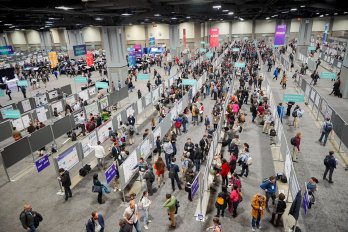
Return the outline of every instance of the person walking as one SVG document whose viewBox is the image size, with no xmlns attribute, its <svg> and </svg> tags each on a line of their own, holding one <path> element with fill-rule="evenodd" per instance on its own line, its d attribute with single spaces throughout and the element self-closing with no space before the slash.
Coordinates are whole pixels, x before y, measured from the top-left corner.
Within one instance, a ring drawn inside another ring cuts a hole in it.
<svg viewBox="0 0 348 232">
<path fill-rule="evenodd" d="M 91 218 L 89 219 L 88 220 L 86 224 L 86 232 L 104 232 L 105 225 L 104 223 L 104 219 L 102 215 L 103 214 L 98 213 L 97 211 L 93 211 L 91 214 Z"/>
<path fill-rule="evenodd" d="M 85 123 L 86 125 L 86 120 L 83 113 L 81 113 L 78 117 L 77 121 L 78 127 L 82 128 L 81 129 L 81 133 L 83 134 L 84 137 L 86 133 L 86 128 Z"/>
<path fill-rule="evenodd" d="M 161 156 L 158 156 L 157 160 L 154 164 L 154 169 L 156 170 L 157 182 L 157 187 L 160 188 L 161 186 L 161 182 L 164 186 L 165 183 L 164 178 L 164 174 L 166 166 Z"/>
<path fill-rule="evenodd" d="M 284 116 L 284 111 L 285 113 L 284 109 L 284 105 L 283 107 L 282 103 L 279 103 L 277 107 L 277 110 L 278 116 L 280 119 L 280 120 L 282 124 L 282 120 Z"/>
<path fill-rule="evenodd" d="M 276 199 L 275 202 L 272 213 L 272 217 L 270 221 L 270 223 L 274 225 L 276 227 L 280 225 L 282 216 L 285 211 L 286 207 L 285 196 L 283 193 L 280 193 Z M 277 220 L 276 218 L 277 216 Z"/>
<path fill-rule="evenodd" d="M 24 209 L 20 214 L 19 218 L 23 228 L 28 232 L 35 232 L 38 230 L 36 229 L 39 225 L 39 223 L 43 220 L 42 215 L 37 212 L 32 210 L 32 209 L 31 205 L 26 203 L 25 205 L 24 203 Z"/>
<path fill-rule="evenodd" d="M 230 199 L 232 203 L 232 215 L 233 217 L 237 217 L 237 208 L 239 204 L 240 200 L 240 191 L 238 186 L 237 185 L 233 185 L 233 190 L 232 190 L 230 195 Z"/>
<path fill-rule="evenodd" d="M 276 185 L 276 180 L 274 176 L 272 176 L 267 179 L 263 181 L 263 182 L 260 186 L 260 188 L 264 190 L 266 195 L 266 209 L 269 213 L 270 211 L 268 204 L 270 198 L 272 198 L 272 205 L 274 205 L 275 201 L 277 188 Z"/>
<path fill-rule="evenodd" d="M 98 163 L 98 167 L 101 171 L 101 169 L 105 169 L 104 164 L 104 159 L 106 155 L 104 147 L 102 146 L 100 141 L 98 141 L 97 144 L 97 146 L 92 146 L 89 144 L 87 145 L 91 148 L 95 150 L 95 156 L 97 159 Z"/>
<path fill-rule="evenodd" d="M 288 79 L 287 78 L 286 74 L 284 73 L 281 80 L 280 84 L 282 85 L 282 89 L 286 89 Z"/>
<path fill-rule="evenodd" d="M 239 162 L 242 166 L 242 169 L 240 174 L 238 175 L 241 177 L 244 175 L 246 178 L 248 175 L 249 169 L 249 165 L 251 165 L 251 162 L 250 164 L 251 157 L 249 152 L 249 148 L 246 147 L 242 153 L 240 159 L 239 157 L 238 164 Z M 245 172 L 245 175 L 244 173 Z"/>
<path fill-rule="evenodd" d="M 168 169 L 169 171 L 171 161 L 174 151 L 172 143 L 168 140 L 169 139 L 165 140 L 163 145 L 162 147 L 165 154 L 165 160 L 166 166 Z"/>
<path fill-rule="evenodd" d="M 213 220 L 213 226 L 207 228 L 206 231 L 208 231 L 212 230 L 212 232 L 222 232 L 222 228 L 220 220 L 218 217 L 214 217 Z"/>
<path fill-rule="evenodd" d="M 260 222 L 264 215 L 265 203 L 266 197 L 261 194 L 257 193 L 259 194 L 254 195 L 251 202 L 252 211 L 251 209 L 252 223 L 252 231 L 256 231 L 256 227 L 257 229 L 261 229 L 261 227 Z"/>
<path fill-rule="evenodd" d="M 293 145 L 293 158 L 292 156 L 293 162 L 297 162 L 298 156 L 298 155 L 300 152 L 300 147 L 302 136 L 301 132 L 299 132 L 295 135 L 296 136 L 292 138 L 290 142 L 291 142 L 291 145 Z"/>
<path fill-rule="evenodd" d="M 217 175 L 221 175 L 222 180 L 222 184 L 223 186 L 227 186 L 228 184 L 228 173 L 230 172 L 230 168 L 228 163 L 226 159 L 224 157 L 222 160 L 221 170 L 219 174 Z"/>
<path fill-rule="evenodd" d="M 324 160 L 324 164 L 326 168 L 325 169 L 323 177 L 323 180 L 327 180 L 326 176 L 329 172 L 329 178 L 328 182 L 333 184 L 332 177 L 333 172 L 337 165 L 337 161 L 335 157 L 334 156 L 334 151 L 330 151 L 329 153 L 330 154 L 326 156 Z"/>
<path fill-rule="evenodd" d="M 70 196 L 71 199 L 72 195 L 72 192 L 70 188 L 71 184 L 71 181 L 70 176 L 68 171 L 62 168 L 60 168 L 59 171 L 60 177 L 58 177 L 58 179 L 61 183 L 64 189 L 65 195 L 65 201 L 67 201 Z"/>
<path fill-rule="evenodd" d="M 180 191 L 182 189 L 181 184 L 178 173 L 180 172 L 179 166 L 176 163 L 175 165 L 176 159 L 174 156 L 172 159 L 172 161 L 169 166 L 169 177 L 171 180 L 172 190 L 175 191 L 175 180 Z"/>
<path fill-rule="evenodd" d="M 136 232 L 141 232 L 141 225 L 139 219 L 139 215 L 138 206 L 136 205 L 134 200 L 131 200 L 129 203 L 129 205 L 125 210 L 123 214 L 123 217 L 129 225 L 134 226 Z"/>
<path fill-rule="evenodd" d="M 93 192 L 97 192 L 98 194 L 97 200 L 99 204 L 104 204 L 105 202 L 106 201 L 102 199 L 103 193 L 104 192 L 109 193 L 108 189 L 100 182 L 98 178 L 98 174 L 96 172 L 93 176 L 93 185 L 92 190 Z"/>
<path fill-rule="evenodd" d="M 152 202 L 149 198 L 149 193 L 146 191 L 144 191 L 142 196 L 140 200 L 139 199 L 138 207 L 142 212 L 142 214 L 144 225 L 145 230 L 148 230 L 148 224 L 152 221 L 150 220 L 149 219 L 149 209 Z"/>
<path fill-rule="evenodd" d="M 167 210 L 171 224 L 170 223 L 169 228 L 173 229 L 177 227 L 176 226 L 175 214 L 177 211 L 177 201 L 176 197 L 170 194 L 166 194 L 166 200 L 163 205 L 163 207 L 167 208 Z"/>
<path fill-rule="evenodd" d="M 271 111 L 268 111 L 267 116 L 266 114 L 265 119 L 262 133 L 269 134 L 270 126 L 273 121 L 274 123 L 274 119 L 272 114 Z"/>
<path fill-rule="evenodd" d="M 325 122 L 322 123 L 321 130 L 321 135 L 319 139 L 319 143 L 324 146 L 325 146 L 328 139 L 328 137 L 330 134 L 333 128 L 333 125 L 331 121 L 330 122 L 330 118 L 326 118 Z"/>
<path fill-rule="evenodd" d="M 123 218 L 119 220 L 119 224 L 120 228 L 119 232 L 132 232 L 132 225 L 128 224 L 126 220 Z"/>
<path fill-rule="evenodd" d="M 222 191 L 218 193 L 217 200 L 216 198 L 215 206 L 217 210 L 217 215 L 216 213 L 215 217 L 220 217 L 220 214 L 223 218 L 224 217 L 225 209 L 226 209 L 228 204 L 227 204 L 229 197 L 227 190 L 227 186 L 223 185 L 222 186 Z"/>
<path fill-rule="evenodd" d="M 143 177 L 144 181 L 145 180 L 147 188 L 148 193 L 151 197 L 153 194 L 153 189 L 152 185 L 155 180 L 155 176 L 151 169 L 146 165 L 144 168 L 145 170 Z"/>
</svg>

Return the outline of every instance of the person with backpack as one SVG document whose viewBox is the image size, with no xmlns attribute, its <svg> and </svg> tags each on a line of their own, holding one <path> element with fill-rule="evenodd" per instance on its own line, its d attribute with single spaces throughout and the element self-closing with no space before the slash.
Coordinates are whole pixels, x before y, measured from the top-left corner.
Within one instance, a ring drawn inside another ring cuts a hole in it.
<svg viewBox="0 0 348 232">
<path fill-rule="evenodd" d="M 20 214 L 19 218 L 21 222 L 23 228 L 28 232 L 34 232 L 38 231 L 35 229 L 38 228 L 39 224 L 43 219 L 43 217 L 37 212 L 32 210 L 32 209 L 31 205 L 26 203 L 25 205 L 24 203 L 24 209 Z"/>
<path fill-rule="evenodd" d="M 333 128 L 333 125 L 331 121 L 330 122 L 330 118 L 326 118 L 325 122 L 322 123 L 321 130 L 321 135 L 319 139 L 319 143 L 324 146 L 325 146 L 328 139 L 328 137 L 331 132 Z"/>
<path fill-rule="evenodd" d="M 226 159 L 224 157 L 222 160 L 221 170 L 218 175 L 220 175 L 222 179 L 222 185 L 227 186 L 228 184 L 228 173 L 230 172 L 230 168 L 228 163 Z"/>
<path fill-rule="evenodd" d="M 216 198 L 215 206 L 217 210 L 217 215 L 216 213 L 215 217 L 220 217 L 220 214 L 223 218 L 224 216 L 225 209 L 226 209 L 228 204 L 227 204 L 229 197 L 228 191 L 227 190 L 227 186 L 223 185 L 222 186 L 222 191 L 218 193 L 217 200 Z"/>
<path fill-rule="evenodd" d="M 177 211 L 178 206 L 178 202 L 175 196 L 174 196 L 170 194 L 166 194 L 166 200 L 163 205 L 163 207 L 167 208 L 168 213 L 171 224 L 170 223 L 169 228 L 174 229 L 176 228 L 176 224 L 175 215 Z"/>
<path fill-rule="evenodd" d="M 153 190 L 152 185 L 155 180 L 155 176 L 152 170 L 146 165 L 144 168 L 145 172 L 144 171 L 143 179 L 145 180 L 147 188 L 148 193 L 151 197 L 153 194 Z"/>
<path fill-rule="evenodd" d="M 324 164 L 326 168 L 325 169 L 323 177 L 323 180 L 327 180 L 326 177 L 329 172 L 329 178 L 328 182 L 332 184 L 333 183 L 332 178 L 332 176 L 333 172 L 337 165 L 337 161 L 335 157 L 334 156 L 334 151 L 330 151 L 329 153 L 330 154 L 326 156 L 324 160 Z"/>
<path fill-rule="evenodd" d="M 104 223 L 104 219 L 102 215 L 96 211 L 93 211 L 91 214 L 91 218 L 87 221 L 86 226 L 86 232 L 104 232 L 105 225 Z"/>
<path fill-rule="evenodd" d="M 298 155 L 300 152 L 300 146 L 302 137 L 302 133 L 300 132 L 299 132 L 294 136 L 296 137 L 291 138 L 290 142 L 293 147 L 293 151 L 292 160 L 293 162 L 297 162 L 298 156 Z"/>
<path fill-rule="evenodd" d="M 181 184 L 179 177 L 179 173 L 180 171 L 179 166 L 175 163 L 177 158 L 173 157 L 171 162 L 169 166 L 169 177 L 171 180 L 172 190 L 175 191 L 175 180 L 180 191 L 182 189 Z"/>
<path fill-rule="evenodd" d="M 256 231 L 256 228 L 261 229 L 260 222 L 264 215 L 265 203 L 266 197 L 259 193 L 255 195 L 254 195 L 251 202 L 252 212 L 251 210 L 252 222 L 252 231 Z"/>
<path fill-rule="evenodd" d="M 181 135 L 181 129 L 182 123 L 183 121 L 182 116 L 180 113 L 177 118 L 174 119 L 174 125 L 176 133 L 177 134 Z"/>
<path fill-rule="evenodd" d="M 266 209 L 269 213 L 270 211 L 268 204 L 270 198 L 272 198 L 272 205 L 273 203 L 273 206 L 275 201 L 277 188 L 276 183 L 276 178 L 273 176 L 270 177 L 264 180 L 260 186 L 260 188 L 264 190 L 266 195 Z"/>
<path fill-rule="evenodd" d="M 240 191 L 237 185 L 233 185 L 232 187 L 233 189 L 229 197 L 232 204 L 232 216 L 235 218 L 237 215 L 237 208 L 241 199 L 240 195 L 241 195 Z"/>
<path fill-rule="evenodd" d="M 249 152 L 249 148 L 247 147 L 245 147 L 243 153 L 242 151 L 241 156 L 238 161 L 239 164 L 242 165 L 242 169 L 240 174 L 239 175 L 241 178 L 243 175 L 246 177 L 248 176 L 249 170 L 249 166 L 251 165 L 252 159 Z M 245 175 L 244 173 L 245 172 Z"/>
<path fill-rule="evenodd" d="M 144 191 L 143 194 L 138 203 L 138 209 L 142 211 L 142 214 L 144 222 L 144 226 L 145 230 L 148 230 L 148 224 L 152 221 L 150 220 L 149 219 L 149 208 L 152 203 L 152 202 L 149 198 L 149 193 L 146 191 Z"/>
</svg>

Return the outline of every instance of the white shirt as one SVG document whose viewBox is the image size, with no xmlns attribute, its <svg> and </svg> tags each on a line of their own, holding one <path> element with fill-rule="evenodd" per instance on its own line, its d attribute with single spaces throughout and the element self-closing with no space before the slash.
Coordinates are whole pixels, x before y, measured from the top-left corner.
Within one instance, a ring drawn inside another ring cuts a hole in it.
<svg viewBox="0 0 348 232">
<path fill-rule="evenodd" d="M 81 109 L 80 105 L 79 104 L 75 104 L 73 108 L 74 108 L 74 111 L 77 111 Z"/>
<path fill-rule="evenodd" d="M 144 198 L 143 196 L 141 202 L 144 210 L 148 210 L 148 209 L 151 204 L 151 200 L 150 202 L 149 198 L 144 196 Z"/>
<path fill-rule="evenodd" d="M 95 150 L 95 157 L 98 158 L 104 158 L 105 156 L 105 152 L 104 147 L 100 145 L 94 146 L 92 146 L 88 144 L 89 147 Z"/>
<path fill-rule="evenodd" d="M 85 124 L 85 118 L 82 116 L 78 116 L 78 121 L 77 119 L 78 124 Z"/>
</svg>

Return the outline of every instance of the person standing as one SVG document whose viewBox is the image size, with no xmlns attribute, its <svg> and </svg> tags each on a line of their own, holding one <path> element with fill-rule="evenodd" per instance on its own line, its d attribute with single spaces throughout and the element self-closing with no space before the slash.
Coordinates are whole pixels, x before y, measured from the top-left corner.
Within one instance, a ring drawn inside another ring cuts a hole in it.
<svg viewBox="0 0 348 232">
<path fill-rule="evenodd" d="M 291 109 L 295 103 L 296 102 L 291 101 L 287 103 L 287 107 L 286 116 L 290 117 L 288 116 L 290 116 Z"/>
<path fill-rule="evenodd" d="M 96 157 L 98 162 L 98 166 L 100 170 L 103 169 L 105 169 L 104 164 L 104 160 L 105 156 L 106 156 L 104 147 L 102 146 L 100 141 L 98 141 L 97 144 L 97 146 L 92 146 L 89 144 L 87 145 L 91 148 L 95 150 L 95 157 Z"/>
<path fill-rule="evenodd" d="M 282 124 L 282 119 L 284 116 L 284 105 L 283 107 L 282 103 L 279 103 L 278 107 L 277 105 L 277 110 L 278 116 L 280 119 L 280 120 Z"/>
<path fill-rule="evenodd" d="M 241 163 L 242 167 L 241 173 L 238 175 L 241 177 L 244 175 L 246 178 L 248 175 L 250 162 L 249 164 L 249 158 L 252 158 L 250 157 L 249 148 L 246 147 L 242 153 L 240 159 L 239 157 L 238 163 Z M 245 175 L 244 173 L 245 172 Z"/>
<path fill-rule="evenodd" d="M 72 192 L 70 188 L 71 185 L 71 181 L 70 176 L 68 171 L 62 168 L 60 168 L 59 171 L 60 177 L 58 177 L 58 180 L 62 182 L 61 183 L 64 189 L 65 195 L 65 201 L 67 201 L 69 197 L 71 198 L 72 196 Z"/>
<path fill-rule="evenodd" d="M 12 100 L 11 93 L 12 93 L 11 88 L 10 90 L 7 84 L 6 86 L 6 90 L 5 91 L 9 98 L 9 100 Z"/>
<path fill-rule="evenodd" d="M 216 198 L 215 206 L 217 210 L 217 215 L 214 216 L 216 217 L 220 217 L 220 214 L 223 218 L 224 217 L 224 213 L 226 208 L 227 208 L 227 204 L 229 197 L 227 190 L 227 186 L 223 185 L 222 187 L 222 191 L 218 193 L 217 200 Z"/>
<path fill-rule="evenodd" d="M 262 133 L 269 134 L 270 126 L 273 121 L 274 123 L 274 119 L 272 114 L 271 111 L 268 111 L 267 116 L 266 114 L 265 119 Z"/>
<path fill-rule="evenodd" d="M 148 224 L 152 221 L 150 220 L 149 219 L 149 208 L 152 203 L 152 202 L 149 198 L 149 193 L 146 191 L 144 191 L 142 196 L 140 200 L 138 205 L 140 210 L 142 210 L 142 214 L 144 222 L 144 227 L 147 231 L 148 228 Z"/>
<path fill-rule="evenodd" d="M 168 171 L 170 167 L 169 167 L 171 162 L 172 156 L 174 152 L 173 146 L 171 142 L 168 140 L 166 140 L 163 145 L 163 150 L 165 154 L 165 158 L 166 166 L 168 169 Z"/>
<path fill-rule="evenodd" d="M 176 159 L 174 156 L 172 159 L 171 165 L 170 163 L 169 168 L 169 177 L 171 180 L 172 190 L 175 191 L 175 180 L 180 191 L 182 189 L 181 184 L 178 173 L 180 172 L 179 166 L 176 163 L 175 165 Z"/>
<path fill-rule="evenodd" d="M 212 230 L 214 232 L 222 232 L 222 228 L 221 223 L 218 217 L 214 217 L 213 219 L 213 223 L 214 225 L 212 226 L 207 228 L 206 231 L 208 231 Z"/>
<path fill-rule="evenodd" d="M 281 222 L 281 218 L 283 214 L 284 213 L 286 208 L 285 195 L 282 193 L 280 193 L 275 201 L 274 207 L 273 208 L 272 217 L 270 221 L 270 223 L 274 225 L 275 227 L 279 226 Z M 275 221 L 275 219 L 277 215 L 277 219 Z"/>
<path fill-rule="evenodd" d="M 129 225 L 134 226 L 136 232 L 141 232 L 141 225 L 139 219 L 138 221 L 139 217 L 138 206 L 136 205 L 134 200 L 132 200 L 129 202 L 129 206 L 125 209 L 123 216 L 123 217 L 127 222 Z"/>
<path fill-rule="evenodd" d="M 257 193 L 259 194 L 254 195 L 251 202 L 252 212 L 251 210 L 252 222 L 252 231 L 256 231 L 256 228 L 261 229 L 260 222 L 262 217 L 264 216 L 265 202 L 266 197 L 261 194 Z"/>
<path fill-rule="evenodd" d="M 104 225 L 104 220 L 103 216 L 96 211 L 93 211 L 91 214 L 91 218 L 87 221 L 86 226 L 86 232 L 104 232 L 105 224 Z"/>
<path fill-rule="evenodd" d="M 39 225 L 39 223 L 43 220 L 42 215 L 35 211 L 32 211 L 32 209 L 31 205 L 26 203 L 24 206 L 24 210 L 21 213 L 19 218 L 21 222 L 23 228 L 28 232 L 34 232 L 38 231 L 36 229 Z"/>
<path fill-rule="evenodd" d="M 223 186 L 227 186 L 228 184 L 228 173 L 230 172 L 230 168 L 228 163 L 226 159 L 224 157 L 222 160 L 221 170 L 219 174 L 217 175 L 221 175 L 222 180 L 222 184 Z"/>
<path fill-rule="evenodd" d="M 153 194 L 153 190 L 152 185 L 155 180 L 155 176 L 151 169 L 146 165 L 144 168 L 145 172 L 144 171 L 143 179 L 145 180 L 147 188 L 148 193 L 151 197 Z"/>
<path fill-rule="evenodd" d="M 85 123 L 86 125 L 86 120 L 82 112 L 78 117 L 77 123 L 78 121 L 78 127 L 82 128 L 81 129 L 81 133 L 83 134 L 84 137 L 85 135 L 86 130 Z"/>
<path fill-rule="evenodd" d="M 333 128 L 333 125 L 331 121 L 330 122 L 330 118 L 326 118 L 325 122 L 322 123 L 321 130 L 321 135 L 319 139 L 319 143 L 323 145 L 324 146 L 325 146 L 328 139 L 328 137 L 330 134 Z"/>
<path fill-rule="evenodd" d="M 240 194 L 239 190 L 240 191 L 238 186 L 237 185 L 233 185 L 233 189 L 230 195 L 230 199 L 232 202 L 232 216 L 235 217 L 237 216 L 237 208 L 239 204 L 240 200 Z"/>
<path fill-rule="evenodd" d="M 164 186 L 165 183 L 164 180 L 164 174 L 166 166 L 161 156 L 158 156 L 157 160 L 154 164 L 154 169 L 156 170 L 157 182 L 157 187 L 160 188 L 162 181 Z"/>
<path fill-rule="evenodd" d="M 177 201 L 176 197 L 171 195 L 172 194 L 166 194 L 166 200 L 164 204 L 163 203 L 163 207 L 167 208 L 168 214 L 169 214 L 169 218 L 171 223 L 168 227 L 173 229 L 176 228 L 175 211 L 176 213 L 177 209 L 176 205 Z"/>
<path fill-rule="evenodd" d="M 276 184 L 276 180 L 274 176 L 272 176 L 270 177 L 264 181 L 263 182 L 260 186 L 260 188 L 264 190 L 266 194 L 266 209 L 269 213 L 270 211 L 268 204 L 270 198 L 272 198 L 272 204 L 274 205 L 275 200 L 276 196 L 276 190 L 277 192 Z"/>
<path fill-rule="evenodd" d="M 330 154 L 325 157 L 324 162 L 325 167 L 326 167 L 324 172 L 323 179 L 326 180 L 327 173 L 329 173 L 329 178 L 328 182 L 333 184 L 332 177 L 333 172 L 337 165 L 337 161 L 335 157 L 334 156 L 334 151 L 330 151 L 329 153 Z"/>
<path fill-rule="evenodd" d="M 151 92 L 151 85 L 150 80 L 148 80 L 147 85 L 146 85 L 148 89 L 149 92 Z"/>
<path fill-rule="evenodd" d="M 293 158 L 292 156 L 293 162 L 297 162 L 298 156 L 298 155 L 300 152 L 300 147 L 302 135 L 301 132 L 299 132 L 295 135 L 296 136 L 292 138 L 290 142 L 291 142 L 291 145 L 293 145 Z"/>
</svg>

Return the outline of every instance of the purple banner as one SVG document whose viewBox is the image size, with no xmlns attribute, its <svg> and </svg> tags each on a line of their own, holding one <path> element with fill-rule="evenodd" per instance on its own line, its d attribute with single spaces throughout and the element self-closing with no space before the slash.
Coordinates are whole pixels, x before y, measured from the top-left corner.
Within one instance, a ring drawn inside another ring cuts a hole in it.
<svg viewBox="0 0 348 232">
<path fill-rule="evenodd" d="M 309 199 L 308 191 L 305 191 L 303 201 L 304 211 L 305 215 L 306 215 L 309 209 L 310 200 Z"/>
<path fill-rule="evenodd" d="M 35 162 L 36 167 L 38 172 L 40 172 L 50 165 L 49 158 L 47 154 L 45 155 L 41 158 Z"/>
<path fill-rule="evenodd" d="M 276 29 L 274 40 L 274 46 L 280 46 L 285 45 L 286 28 L 286 25 L 278 25 L 277 24 Z"/>
<path fill-rule="evenodd" d="M 116 164 L 112 164 L 105 172 L 105 177 L 108 185 L 117 175 L 117 169 L 115 165 Z"/>
<path fill-rule="evenodd" d="M 142 58 L 142 48 L 141 44 L 135 44 L 134 46 L 135 54 L 136 58 Z"/>
</svg>

